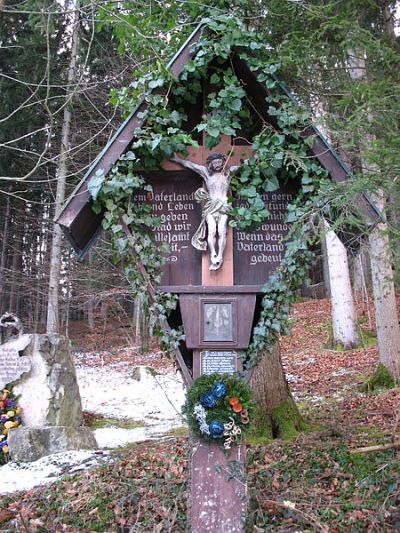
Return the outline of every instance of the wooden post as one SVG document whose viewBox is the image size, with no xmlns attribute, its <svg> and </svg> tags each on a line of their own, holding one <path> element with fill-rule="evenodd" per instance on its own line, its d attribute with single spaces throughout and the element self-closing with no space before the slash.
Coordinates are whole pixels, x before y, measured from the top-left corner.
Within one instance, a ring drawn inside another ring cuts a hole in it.
<svg viewBox="0 0 400 533">
<path fill-rule="evenodd" d="M 235 533 L 243 532 L 246 517 L 247 501 L 247 486 L 245 478 L 245 445 L 233 446 L 228 457 L 226 457 L 218 444 L 204 444 L 197 439 L 193 439 L 192 446 L 191 469 L 191 533 Z"/>
<path fill-rule="evenodd" d="M 194 437 L 192 441 L 191 460 L 191 501 L 190 520 L 192 533 L 239 533 L 244 532 L 247 504 L 247 487 L 245 477 L 245 445 L 234 446 L 226 456 L 218 443 L 207 444 Z M 223 263 L 222 267 L 214 272 L 209 270 L 209 253 L 203 253 L 202 260 L 202 286 L 215 286 L 215 295 L 218 295 L 218 286 L 233 286 L 234 282 L 233 263 L 233 244 L 232 229 L 229 228 Z M 231 148 L 230 138 L 224 136 L 220 145 L 212 151 L 226 153 Z M 194 378 L 201 374 L 201 367 L 199 363 L 199 353 L 196 349 L 194 356 L 198 360 L 194 361 Z M 201 312 L 197 320 L 201 321 Z"/>
</svg>

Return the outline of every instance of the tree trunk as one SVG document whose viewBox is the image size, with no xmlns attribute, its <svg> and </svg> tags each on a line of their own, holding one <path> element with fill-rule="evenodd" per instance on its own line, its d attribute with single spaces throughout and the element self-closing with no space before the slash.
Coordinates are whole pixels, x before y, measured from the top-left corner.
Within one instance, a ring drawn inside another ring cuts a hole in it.
<svg viewBox="0 0 400 533">
<path fill-rule="evenodd" d="M 325 220 L 326 236 L 325 234 L 328 259 L 332 310 L 333 338 L 333 346 L 341 346 L 346 350 L 356 347 L 359 343 L 359 339 L 357 329 L 357 318 L 350 280 L 350 276 L 346 249 L 340 240 L 333 231 L 329 229 L 329 225 Z"/>
<path fill-rule="evenodd" d="M 13 258 L 11 268 L 10 298 L 9 301 L 9 311 L 13 313 L 18 314 L 19 295 L 21 288 L 21 280 L 20 276 L 22 267 L 22 245 L 23 241 L 22 236 L 24 225 L 22 221 L 22 224 L 18 225 L 16 229 L 14 244 L 13 249 Z"/>
<path fill-rule="evenodd" d="M 257 405 L 257 410 L 255 423 L 257 436 L 268 438 L 279 438 L 288 439 L 292 438 L 300 431 L 305 429 L 306 425 L 303 420 L 293 399 L 283 370 L 279 344 L 276 343 L 272 353 L 266 352 L 263 354 L 259 363 L 254 370 L 250 380 L 250 384 L 254 392 L 254 398 Z"/>
<path fill-rule="evenodd" d="M 369 238 L 374 300 L 376 313 L 376 323 L 377 337 L 381 362 L 388 370 L 393 380 L 400 380 L 400 329 L 396 301 L 395 289 L 393 279 L 393 273 L 386 224 L 380 223 L 372 230 Z"/>
<path fill-rule="evenodd" d="M 11 199 L 10 195 L 7 195 L 6 202 L 6 209 L 4 218 L 3 235 L 1 252 L 0 267 L 0 316 L 4 311 L 4 296 L 5 278 L 7 259 L 8 238 L 9 232 L 10 223 L 11 215 Z"/>
<path fill-rule="evenodd" d="M 70 103 L 74 90 L 73 85 L 76 77 L 77 63 L 77 52 L 79 37 L 79 0 L 76 0 L 73 20 L 71 25 L 73 30 L 71 40 L 71 50 L 67 78 L 67 87 L 61 136 L 61 142 L 58 171 L 57 172 L 57 187 L 55 205 L 54 218 L 57 219 L 60 214 L 65 197 L 66 179 L 68 168 L 68 158 L 71 118 Z M 61 265 L 62 232 L 60 226 L 55 223 L 52 234 L 52 239 L 49 284 L 48 304 L 47 315 L 47 333 L 58 333 L 59 329 L 59 280 Z"/>
<path fill-rule="evenodd" d="M 377 335 L 380 359 L 381 363 L 386 367 L 392 379 L 396 380 L 400 379 L 400 329 L 395 294 L 391 257 L 387 232 L 387 224 L 379 223 L 372 230 L 369 237 L 370 249 L 370 256 L 376 320 Z M 365 55 L 362 51 L 357 54 L 353 52 L 350 74 L 353 79 L 361 79 L 365 77 Z M 370 135 L 364 135 L 364 144 L 361 148 L 361 160 L 363 173 L 368 174 L 374 172 L 379 173 L 379 168 L 374 164 L 368 165 L 365 154 L 369 143 L 375 139 Z M 383 12 L 386 31 L 389 37 L 394 38 L 391 11 L 387 5 Z M 384 213 L 386 205 L 385 196 L 383 190 L 378 190 L 373 198 L 378 208 Z"/>
<path fill-rule="evenodd" d="M 89 270 L 89 281 L 90 279 L 89 288 L 89 294 L 87 304 L 87 317 L 89 332 L 93 332 L 95 328 L 94 310 L 95 308 L 94 303 L 93 286 L 92 288 L 93 282 L 93 254 L 91 251 L 88 256 Z"/>
<path fill-rule="evenodd" d="M 323 275 L 325 291 L 325 295 L 327 298 L 331 298 L 330 280 L 329 275 L 329 270 L 328 257 L 326 239 L 322 237 L 321 241 L 322 263 L 323 271 Z"/>
</svg>

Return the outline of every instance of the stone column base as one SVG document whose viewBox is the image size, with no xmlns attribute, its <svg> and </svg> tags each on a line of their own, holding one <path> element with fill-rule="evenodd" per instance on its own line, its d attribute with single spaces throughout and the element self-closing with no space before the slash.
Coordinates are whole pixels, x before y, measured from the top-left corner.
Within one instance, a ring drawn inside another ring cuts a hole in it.
<svg viewBox="0 0 400 533">
<path fill-rule="evenodd" d="M 47 427 L 22 427 L 10 430 L 7 438 L 10 456 L 13 461 L 28 462 L 35 461 L 42 457 L 52 454 L 71 450 L 92 449 L 97 449 L 98 445 L 92 432 L 89 428 L 85 427 L 55 426 Z"/>
</svg>

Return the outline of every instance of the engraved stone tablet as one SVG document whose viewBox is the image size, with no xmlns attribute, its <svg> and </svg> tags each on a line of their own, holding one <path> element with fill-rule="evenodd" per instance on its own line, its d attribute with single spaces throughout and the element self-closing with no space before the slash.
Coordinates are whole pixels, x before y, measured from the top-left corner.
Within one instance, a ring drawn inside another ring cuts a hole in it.
<svg viewBox="0 0 400 533">
<path fill-rule="evenodd" d="M 20 378 L 23 373 L 28 372 L 31 368 L 31 361 L 29 357 L 19 355 L 19 351 L 24 349 L 30 342 L 30 335 L 23 335 L 17 340 L 8 342 L 0 347 L 0 389 Z"/>
<path fill-rule="evenodd" d="M 232 303 L 213 303 L 203 303 L 203 310 L 204 332 L 203 341 L 233 341 L 233 330 L 232 307 Z"/>
<path fill-rule="evenodd" d="M 234 374 L 237 370 L 237 352 L 231 350 L 229 351 L 217 351 L 205 350 L 200 353 L 201 359 L 201 374 L 209 375 L 216 372 L 221 373 Z"/>
</svg>

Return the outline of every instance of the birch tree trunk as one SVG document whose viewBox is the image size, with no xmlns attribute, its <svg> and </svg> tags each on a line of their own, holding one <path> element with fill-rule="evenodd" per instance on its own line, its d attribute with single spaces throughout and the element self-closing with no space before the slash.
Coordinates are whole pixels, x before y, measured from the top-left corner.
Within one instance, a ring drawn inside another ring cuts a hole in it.
<svg viewBox="0 0 400 533">
<path fill-rule="evenodd" d="M 376 326 L 380 360 L 390 374 L 393 380 L 400 380 L 400 328 L 396 300 L 390 249 L 386 223 L 380 222 L 372 230 L 369 237 L 372 279 L 376 320 Z M 366 67 L 365 54 L 361 51 L 357 52 L 351 51 L 349 55 L 349 72 L 353 80 L 362 80 L 366 74 Z M 361 148 L 362 171 L 366 174 L 372 173 L 379 173 L 379 168 L 375 165 L 368 165 L 365 154 L 369 142 L 373 141 L 372 135 L 365 135 L 365 144 Z M 383 11 L 386 33 L 394 39 L 393 18 L 387 5 Z M 378 190 L 373 199 L 382 213 L 385 213 L 386 200 L 383 191 Z"/>
<path fill-rule="evenodd" d="M 357 330 L 357 315 L 352 292 L 348 262 L 347 253 L 345 246 L 331 229 L 328 223 L 324 221 L 326 232 L 325 236 L 328 262 L 332 311 L 333 335 L 333 342 L 334 346 L 342 345 L 345 350 L 357 347 L 359 343 L 359 338 Z"/>
<path fill-rule="evenodd" d="M 75 10 L 72 23 L 71 51 L 67 77 L 67 87 L 61 136 L 61 143 L 57 176 L 57 185 L 54 214 L 54 218 L 57 219 L 60 213 L 65 197 L 66 179 L 68 168 L 68 155 L 70 134 L 71 116 L 71 112 L 69 108 L 69 104 L 74 92 L 74 82 L 76 78 L 77 62 L 77 51 L 79 39 L 79 16 L 80 0 L 75 0 Z M 53 228 L 50 261 L 49 286 L 47 314 L 47 333 L 58 333 L 59 329 L 59 282 L 61 266 L 62 231 L 59 225 L 55 224 Z"/>
</svg>

